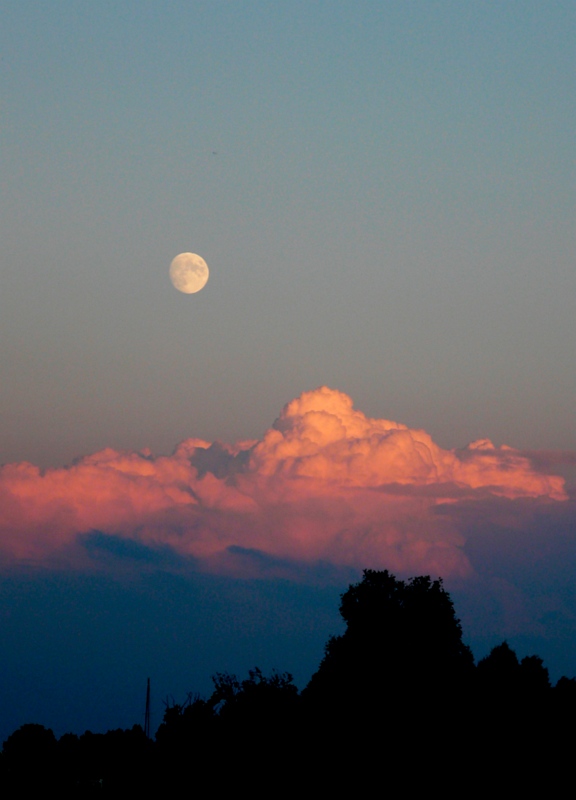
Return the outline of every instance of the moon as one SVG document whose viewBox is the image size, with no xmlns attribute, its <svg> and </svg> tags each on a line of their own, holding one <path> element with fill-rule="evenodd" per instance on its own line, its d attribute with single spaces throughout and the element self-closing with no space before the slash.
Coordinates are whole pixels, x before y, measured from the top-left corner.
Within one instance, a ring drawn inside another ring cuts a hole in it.
<svg viewBox="0 0 576 800">
<path fill-rule="evenodd" d="M 203 289 L 207 282 L 209 277 L 209 269 L 204 259 L 197 254 L 186 252 L 178 255 L 172 260 L 169 273 L 172 284 L 179 291 L 188 294 L 196 293 Z"/>
</svg>

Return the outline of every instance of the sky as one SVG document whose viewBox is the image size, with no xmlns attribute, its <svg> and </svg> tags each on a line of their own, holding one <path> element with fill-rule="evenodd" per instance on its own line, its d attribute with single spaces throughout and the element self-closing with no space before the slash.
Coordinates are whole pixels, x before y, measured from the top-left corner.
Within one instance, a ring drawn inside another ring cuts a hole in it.
<svg viewBox="0 0 576 800">
<path fill-rule="evenodd" d="M 291 670 L 302 687 L 318 664 L 328 635 L 339 632 L 338 597 L 365 567 L 443 577 L 477 658 L 505 638 L 522 654 L 542 654 L 554 677 L 576 675 L 575 338 L 575 5 L 567 0 L 540 2 L 218 2 L 30 2 L 1 2 L 0 57 L 0 280 L 0 543 L 1 739 L 23 722 L 41 722 L 61 734 L 141 723 L 146 678 L 151 675 L 158 724 L 164 698 L 208 691 L 214 671 Z M 199 253 L 211 269 L 206 288 L 194 295 L 179 294 L 168 279 L 169 263 L 180 252 Z"/>
</svg>

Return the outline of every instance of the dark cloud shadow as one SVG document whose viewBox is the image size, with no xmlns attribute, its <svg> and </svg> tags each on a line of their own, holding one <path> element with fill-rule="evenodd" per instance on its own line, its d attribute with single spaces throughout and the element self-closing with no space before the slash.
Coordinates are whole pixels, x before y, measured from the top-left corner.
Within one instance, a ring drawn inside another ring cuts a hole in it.
<svg viewBox="0 0 576 800">
<path fill-rule="evenodd" d="M 78 536 L 78 544 L 85 549 L 92 560 L 115 560 L 123 562 L 129 561 L 144 566 L 149 566 L 171 568 L 180 567 L 186 559 L 179 555 L 171 548 L 165 545 L 154 547 L 144 544 L 133 539 L 128 539 L 118 535 L 110 534 L 99 531 L 92 531 Z"/>
</svg>

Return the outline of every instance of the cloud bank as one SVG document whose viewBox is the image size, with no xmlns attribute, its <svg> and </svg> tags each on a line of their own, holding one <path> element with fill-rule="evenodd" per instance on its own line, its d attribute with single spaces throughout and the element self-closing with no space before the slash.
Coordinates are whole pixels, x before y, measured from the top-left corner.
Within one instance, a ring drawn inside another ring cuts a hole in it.
<svg viewBox="0 0 576 800">
<path fill-rule="evenodd" d="M 544 509 L 561 507 L 567 499 L 563 477 L 546 473 L 538 460 L 507 446 L 496 447 L 488 440 L 479 440 L 460 450 L 442 450 L 427 433 L 389 420 L 367 418 L 344 393 L 322 386 L 289 402 L 261 440 L 225 444 L 188 438 L 170 456 L 155 457 L 148 452 L 118 452 L 110 448 L 86 457 L 65 468 L 41 470 L 29 463 L 8 464 L 0 470 L 0 556 L 2 563 L 80 567 L 105 563 L 107 558 L 176 569 L 187 568 L 240 575 L 290 576 L 310 565 L 385 568 L 400 572 L 466 577 L 472 569 L 464 547 L 468 529 L 481 519 L 486 527 L 527 524 Z"/>
</svg>

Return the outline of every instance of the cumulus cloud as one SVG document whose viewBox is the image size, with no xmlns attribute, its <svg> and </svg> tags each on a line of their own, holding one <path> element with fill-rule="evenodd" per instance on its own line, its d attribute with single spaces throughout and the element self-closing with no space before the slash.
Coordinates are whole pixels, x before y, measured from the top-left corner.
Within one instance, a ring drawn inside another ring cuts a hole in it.
<svg viewBox="0 0 576 800">
<path fill-rule="evenodd" d="M 110 449 L 83 458 L 69 467 L 42 471 L 29 463 L 9 464 L 0 469 L 0 552 L 5 563 L 86 565 L 98 561 L 98 553 L 136 559 L 139 563 L 168 568 L 190 564 L 196 569 L 246 575 L 281 575 L 315 563 L 354 568 L 367 566 L 403 572 L 466 576 L 472 570 L 465 551 L 468 508 L 490 521 L 491 513 L 521 515 L 567 500 L 563 477 L 546 473 L 533 457 L 509 447 L 496 447 L 488 440 L 479 440 L 460 450 L 444 450 L 426 433 L 389 420 L 367 418 L 344 393 L 323 386 L 289 402 L 261 440 L 225 444 L 188 438 L 169 456 L 153 457 L 149 452 L 120 452 Z"/>
</svg>

